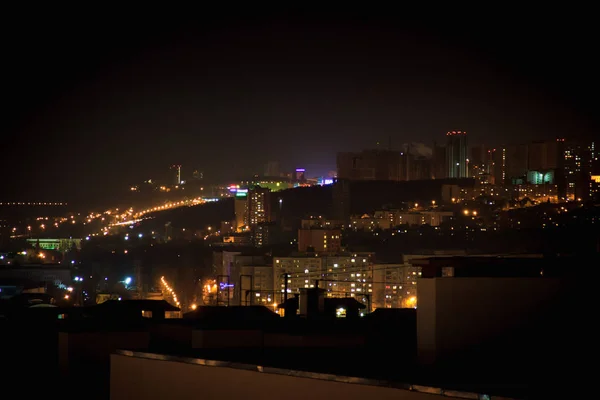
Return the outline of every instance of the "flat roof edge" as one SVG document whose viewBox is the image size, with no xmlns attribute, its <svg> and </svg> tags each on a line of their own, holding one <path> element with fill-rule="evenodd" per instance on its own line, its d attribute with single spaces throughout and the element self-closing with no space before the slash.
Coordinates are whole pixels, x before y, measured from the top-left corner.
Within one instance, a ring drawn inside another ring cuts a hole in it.
<svg viewBox="0 0 600 400">
<path fill-rule="evenodd" d="M 510 398 L 490 395 L 486 394 L 445 389 L 436 387 L 417 385 L 391 381 L 346 376 L 288 369 L 271 367 L 217 360 L 212 360 L 178 356 L 145 352 L 126 350 L 117 350 L 112 354 L 130 357 L 161 361 L 168 361 L 192 364 L 210 367 L 230 368 L 246 370 L 261 373 L 283 375 L 303 378 L 324 380 L 342 383 L 365 385 L 391 388 L 395 389 L 412 391 L 437 395 L 454 398 L 481 400 L 516 400 Z"/>
</svg>

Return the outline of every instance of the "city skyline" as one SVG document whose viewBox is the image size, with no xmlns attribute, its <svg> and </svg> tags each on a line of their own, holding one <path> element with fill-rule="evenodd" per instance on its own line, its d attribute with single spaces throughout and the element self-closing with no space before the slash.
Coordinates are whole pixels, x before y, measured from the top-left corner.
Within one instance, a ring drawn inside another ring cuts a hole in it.
<svg viewBox="0 0 600 400">
<path fill-rule="evenodd" d="M 219 181 L 212 177 L 206 178 L 205 173 L 190 165 L 175 164 L 156 169 L 153 177 L 136 182 L 128 182 L 126 187 L 120 187 L 121 200 L 125 191 L 138 191 L 141 185 L 147 185 L 162 190 L 173 188 L 193 187 L 195 191 L 204 185 L 208 191 L 205 196 L 212 191 L 227 188 L 232 184 L 241 183 L 247 187 L 253 181 L 260 185 L 261 180 L 279 178 L 283 181 L 302 183 L 296 176 L 299 171 L 314 184 L 325 184 L 334 182 L 331 178 L 357 180 L 374 180 L 409 181 L 419 180 L 468 178 L 476 180 L 485 185 L 512 185 L 522 183 L 536 183 L 538 178 L 530 174 L 545 171 L 553 183 L 561 176 L 563 167 L 569 169 L 567 159 L 573 158 L 571 152 L 577 148 L 577 157 L 584 157 L 586 180 L 598 175 L 597 155 L 594 151 L 595 141 L 572 140 L 568 138 L 560 138 L 544 140 L 522 141 L 497 146 L 483 144 L 471 145 L 461 140 L 461 157 L 464 162 L 457 163 L 449 159 L 456 144 L 451 140 L 456 136 L 467 137 L 467 133 L 460 131 L 448 131 L 445 135 L 447 142 L 433 142 L 433 148 L 417 142 L 401 144 L 398 149 L 377 142 L 375 146 L 352 152 L 338 152 L 336 161 L 333 168 L 329 170 L 308 164 L 311 168 L 287 167 L 278 160 L 270 160 L 254 171 L 247 170 L 246 175 L 231 175 Z M 364 176 L 359 171 L 357 176 L 348 175 L 347 160 L 340 165 L 340 155 L 355 157 L 361 154 L 370 154 L 376 158 L 384 155 L 401 158 L 390 162 L 399 164 L 400 169 L 389 176 L 382 170 L 372 177 Z M 13 198 L 9 197 L 0 198 L 0 204 L 38 204 L 67 204 L 64 199 L 50 198 L 25 199 L 19 194 Z M 102 200 L 98 202 L 88 201 L 87 205 L 92 208 L 109 207 L 115 204 L 115 200 Z M 457 171 L 452 171 L 451 164 L 456 169 L 460 163 L 461 176 L 455 176 Z M 77 209 L 84 210 L 86 206 L 81 202 L 75 202 Z M 268 172 L 275 170 L 279 172 L 271 176 Z M 563 157 L 567 164 L 562 164 Z M 486 176 L 493 180 L 488 182 Z M 300 163 L 303 167 L 307 163 Z"/>
<path fill-rule="evenodd" d="M 211 3 L 196 8 L 138 5 L 134 11 L 105 4 L 52 6 L 52 10 L 9 4 L 3 23 L 3 137 L 0 155 L 0 330 L 7 392 L 42 398 L 65 381 L 64 399 L 197 398 L 259 398 L 279 395 L 298 399 L 441 398 L 516 399 L 578 397 L 582 354 L 590 350 L 589 319 L 579 317 L 592 305 L 594 266 L 600 264 L 600 186 L 598 88 L 595 14 L 579 6 L 495 5 L 486 10 L 459 4 L 393 5 L 387 10 L 377 3 L 291 8 L 288 3 L 231 5 L 221 12 Z"/>
</svg>

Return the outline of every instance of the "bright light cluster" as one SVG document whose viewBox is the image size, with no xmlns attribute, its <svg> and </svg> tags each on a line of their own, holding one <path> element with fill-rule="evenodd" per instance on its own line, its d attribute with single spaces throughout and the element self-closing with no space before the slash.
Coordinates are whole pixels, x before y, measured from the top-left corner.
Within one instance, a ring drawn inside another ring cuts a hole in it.
<svg viewBox="0 0 600 400">
<path fill-rule="evenodd" d="M 151 208 L 146 209 L 133 214 L 134 218 L 138 218 L 148 213 L 165 210 L 178 207 L 185 206 L 202 204 L 206 201 L 201 197 L 198 198 L 182 200 L 183 201 L 173 202 Z"/>
<path fill-rule="evenodd" d="M 164 287 L 167 292 L 172 296 L 173 300 L 177 306 L 178 307 L 180 307 L 180 303 L 175 292 L 174 291 L 168 284 L 165 279 L 163 275 L 160 280 L 161 280 L 161 283 Z"/>
</svg>

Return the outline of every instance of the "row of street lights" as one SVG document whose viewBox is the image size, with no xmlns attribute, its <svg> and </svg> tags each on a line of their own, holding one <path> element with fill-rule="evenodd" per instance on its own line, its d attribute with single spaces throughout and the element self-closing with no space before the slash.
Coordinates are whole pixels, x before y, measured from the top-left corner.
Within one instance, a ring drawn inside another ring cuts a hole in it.
<svg viewBox="0 0 600 400">
<path fill-rule="evenodd" d="M 167 292 L 171 295 L 177 307 L 180 307 L 180 303 L 175 292 L 174 291 L 168 284 L 165 279 L 163 275 L 160 279 L 162 284 Z"/>
</svg>

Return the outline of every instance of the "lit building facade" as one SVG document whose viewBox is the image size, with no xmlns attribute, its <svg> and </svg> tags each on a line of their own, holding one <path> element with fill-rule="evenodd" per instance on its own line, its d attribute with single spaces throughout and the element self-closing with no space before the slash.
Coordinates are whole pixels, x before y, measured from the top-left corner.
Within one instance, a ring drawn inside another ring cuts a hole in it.
<svg viewBox="0 0 600 400">
<path fill-rule="evenodd" d="M 510 187 L 512 191 L 510 197 L 515 200 L 519 200 L 530 199 L 539 202 L 559 202 L 558 189 L 558 185 L 546 183 L 544 184 L 523 184 L 513 185 Z"/>
<path fill-rule="evenodd" d="M 249 215 L 248 210 L 248 196 L 247 192 L 242 192 L 238 191 L 235 196 L 234 201 L 235 223 L 235 227 L 234 227 L 237 232 L 242 231 L 245 227 L 249 225 L 248 218 Z"/>
<path fill-rule="evenodd" d="M 240 268 L 242 278 L 240 281 L 240 288 L 241 292 L 240 305 L 263 305 L 272 307 L 276 307 L 278 296 L 275 295 L 273 288 L 273 269 L 272 265 L 247 265 Z"/>
<path fill-rule="evenodd" d="M 591 142 L 590 147 L 590 161 L 591 167 L 589 187 L 589 192 L 590 198 L 597 199 L 600 194 L 600 164 L 597 150 L 595 147 L 595 142 Z"/>
<path fill-rule="evenodd" d="M 495 148 L 490 150 L 492 162 L 491 175 L 493 176 L 493 180 L 492 184 L 499 186 L 503 186 L 506 182 L 506 164 L 507 150 L 504 146 L 500 148 Z"/>
<path fill-rule="evenodd" d="M 278 179 L 274 178 L 268 179 L 245 180 L 240 182 L 239 186 L 248 189 L 252 189 L 256 187 L 267 188 L 274 192 L 289 189 L 294 187 L 294 186 L 289 179 L 285 178 Z"/>
<path fill-rule="evenodd" d="M 592 157 L 592 146 L 586 144 L 573 142 L 564 144 L 562 152 L 562 178 L 559 185 L 560 196 L 568 200 L 575 200 L 588 198 L 590 191 L 591 175 L 591 171 L 593 167 L 593 160 L 596 156 Z"/>
<path fill-rule="evenodd" d="M 258 186 L 248 191 L 247 199 L 248 219 L 248 225 L 253 226 L 262 223 L 267 223 L 271 221 L 270 210 L 270 189 L 258 187 Z"/>
<path fill-rule="evenodd" d="M 181 165 L 176 164 L 171 166 L 171 170 L 173 171 L 173 184 L 175 185 L 179 185 L 182 183 L 181 176 Z"/>
<path fill-rule="evenodd" d="M 396 216 L 392 213 L 391 217 L 386 218 L 386 217 L 376 215 L 370 216 L 372 215 L 365 214 L 361 216 L 355 216 L 351 218 L 350 223 L 351 229 L 358 231 L 362 230 L 365 231 L 390 230 L 395 225 Z"/>
<path fill-rule="evenodd" d="M 278 257 L 273 260 L 273 277 L 274 281 L 273 285 L 274 289 L 284 295 L 286 288 L 286 275 L 287 277 L 287 294 L 300 294 L 300 288 L 308 288 L 315 287 L 315 281 L 323 278 L 323 257 L 311 256 L 299 256 L 297 257 Z M 280 303 L 283 302 L 283 296 L 280 296 Z"/>
<path fill-rule="evenodd" d="M 247 255 L 240 252 L 232 251 L 213 252 L 213 263 L 217 278 L 216 283 L 218 286 L 217 297 L 220 302 L 226 301 L 230 305 L 238 305 L 246 300 L 246 292 L 256 289 L 255 285 L 260 284 L 259 289 L 270 290 L 272 280 L 266 283 L 264 274 L 271 276 L 272 267 L 266 263 L 264 256 L 260 255 Z M 256 271 L 260 271 L 261 275 L 257 274 Z"/>
<path fill-rule="evenodd" d="M 341 231 L 337 229 L 317 229 L 314 228 L 310 229 L 298 229 L 298 251 L 305 252 L 311 250 L 319 254 L 336 254 L 341 252 Z"/>
<path fill-rule="evenodd" d="M 301 222 L 301 229 L 320 228 L 326 229 L 341 228 L 344 226 L 344 222 L 339 220 L 334 220 L 326 219 L 321 216 L 312 216 L 307 219 L 303 219 Z"/>
<path fill-rule="evenodd" d="M 398 221 L 397 225 L 402 225 L 404 224 L 412 226 L 415 225 L 423 225 L 438 226 L 445 220 L 449 219 L 453 217 L 454 213 L 450 211 L 420 211 L 422 212 L 406 213 L 399 213 L 397 217 L 398 217 Z"/>
<path fill-rule="evenodd" d="M 469 161 L 468 157 L 467 136 L 466 132 L 462 131 L 450 131 L 446 133 L 447 138 L 446 151 L 447 172 L 449 178 L 466 178 L 469 176 L 468 171 L 468 165 Z"/>
<path fill-rule="evenodd" d="M 352 297 L 365 304 L 370 304 L 373 284 L 373 253 L 359 253 L 350 255 L 334 256 L 311 256 L 281 257 L 273 259 L 274 285 L 275 291 L 279 290 L 282 296 L 286 289 L 285 281 L 287 276 L 287 289 L 288 297 L 300 293 L 300 289 L 317 287 L 325 289 L 327 297 Z"/>
<path fill-rule="evenodd" d="M 268 246 L 268 245 L 272 244 L 274 238 L 278 231 L 277 227 L 274 223 L 267 222 L 263 223 L 259 223 L 253 226 L 252 237 L 252 242 L 253 246 L 258 247 Z"/>
<path fill-rule="evenodd" d="M 496 184 L 495 165 L 496 148 L 489 148 L 484 145 L 478 145 L 471 148 L 471 154 L 469 158 L 469 176 L 476 179 L 479 184 L 486 185 L 492 185 Z"/>
<path fill-rule="evenodd" d="M 403 255 L 403 263 L 393 264 L 374 264 L 372 253 L 357 253 L 340 256 L 303 256 L 274 258 L 273 263 L 273 287 L 277 301 L 283 301 L 283 293 L 287 288 L 288 298 L 300 293 L 300 289 L 318 287 L 324 289 L 327 297 L 352 297 L 367 306 L 367 312 L 380 308 L 417 308 L 417 283 L 421 275 L 421 267 L 413 265 L 413 260 L 421 259 L 428 256 L 414 255 Z"/>
<path fill-rule="evenodd" d="M 383 230 L 388 230 L 401 225 L 422 225 L 439 226 L 443 221 L 452 217 L 454 213 L 450 211 L 444 211 L 428 210 L 409 212 L 401 212 L 397 210 L 386 211 L 376 211 L 373 216 L 367 214 L 351 218 L 350 225 L 351 229 L 356 230 L 372 231 Z"/>
<path fill-rule="evenodd" d="M 415 308 L 417 305 L 417 280 L 421 275 L 421 267 L 413 266 L 409 263 L 403 263 L 401 264 L 375 264 L 373 267 L 373 286 L 372 303 L 373 309 L 382 308 Z"/>
</svg>

